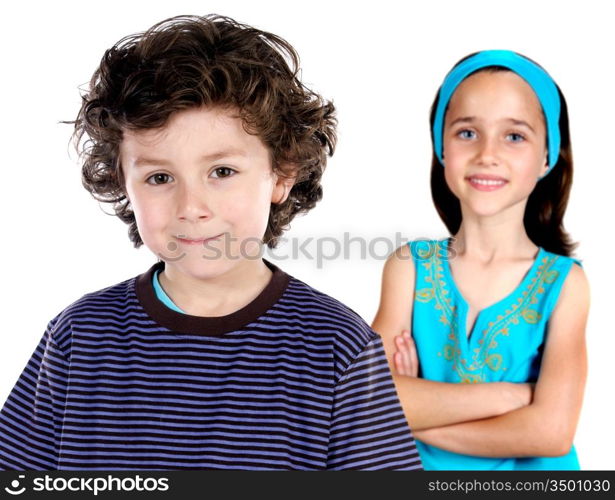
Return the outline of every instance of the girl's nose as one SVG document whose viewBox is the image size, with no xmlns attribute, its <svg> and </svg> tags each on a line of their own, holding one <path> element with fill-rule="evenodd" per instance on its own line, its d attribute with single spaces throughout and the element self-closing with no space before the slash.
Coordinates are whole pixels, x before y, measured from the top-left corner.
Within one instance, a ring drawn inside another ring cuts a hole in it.
<svg viewBox="0 0 615 500">
<path fill-rule="evenodd" d="M 497 139 L 488 137 L 483 137 L 478 143 L 477 159 L 479 164 L 488 166 L 492 165 L 496 165 L 499 163 L 499 159 Z"/>
</svg>

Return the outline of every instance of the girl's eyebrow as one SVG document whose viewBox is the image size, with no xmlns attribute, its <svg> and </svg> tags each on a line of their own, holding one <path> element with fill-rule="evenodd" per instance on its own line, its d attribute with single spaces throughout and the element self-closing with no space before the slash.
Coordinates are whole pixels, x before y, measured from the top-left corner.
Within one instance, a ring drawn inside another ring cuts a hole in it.
<svg viewBox="0 0 615 500">
<path fill-rule="evenodd" d="M 523 126 L 535 133 L 534 128 L 526 121 L 513 118 L 506 118 L 502 121 L 507 121 L 517 126 Z M 476 120 L 476 116 L 466 116 L 457 118 L 451 122 L 450 127 L 460 123 L 471 123 Z"/>
<path fill-rule="evenodd" d="M 465 117 L 461 117 L 454 120 L 450 123 L 450 125 L 451 127 L 459 123 L 470 123 L 472 122 L 477 118 L 473 116 L 467 116 Z"/>
<path fill-rule="evenodd" d="M 509 118 L 506 120 L 517 126 L 522 126 L 527 128 L 533 132 L 535 133 L 535 131 L 533 127 L 527 122 L 523 120 L 519 120 L 514 118 Z"/>
</svg>

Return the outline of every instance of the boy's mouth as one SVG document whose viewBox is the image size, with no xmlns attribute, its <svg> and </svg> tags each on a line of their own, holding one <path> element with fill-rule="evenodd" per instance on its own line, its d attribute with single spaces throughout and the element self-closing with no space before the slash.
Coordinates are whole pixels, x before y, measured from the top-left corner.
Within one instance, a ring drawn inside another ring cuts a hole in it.
<svg viewBox="0 0 615 500">
<path fill-rule="evenodd" d="M 207 238 L 193 237 L 189 237 L 185 235 L 178 235 L 175 237 L 180 243 L 188 245 L 201 245 L 219 238 L 224 234 L 220 234 L 212 237 Z"/>
</svg>

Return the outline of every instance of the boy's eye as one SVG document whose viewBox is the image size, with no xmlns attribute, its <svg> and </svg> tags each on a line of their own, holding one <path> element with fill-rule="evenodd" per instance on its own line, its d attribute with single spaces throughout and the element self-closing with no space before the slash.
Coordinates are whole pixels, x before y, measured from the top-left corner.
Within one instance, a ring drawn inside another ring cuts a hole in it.
<svg viewBox="0 0 615 500">
<path fill-rule="evenodd" d="M 223 178 L 232 176 L 235 172 L 234 170 L 228 167 L 218 167 L 211 173 L 212 177 L 217 178 Z"/>
<path fill-rule="evenodd" d="M 522 134 L 516 133 L 511 133 L 507 135 L 507 138 L 513 142 L 521 142 L 525 140 L 525 138 Z"/>
<path fill-rule="evenodd" d="M 171 177 L 167 174 L 163 173 L 158 173 L 149 177 L 146 181 L 149 184 L 157 185 L 160 184 L 166 184 Z"/>
<path fill-rule="evenodd" d="M 466 129 L 459 131 L 457 134 L 460 138 L 465 139 L 471 139 L 475 138 L 476 135 L 474 131 Z"/>
</svg>

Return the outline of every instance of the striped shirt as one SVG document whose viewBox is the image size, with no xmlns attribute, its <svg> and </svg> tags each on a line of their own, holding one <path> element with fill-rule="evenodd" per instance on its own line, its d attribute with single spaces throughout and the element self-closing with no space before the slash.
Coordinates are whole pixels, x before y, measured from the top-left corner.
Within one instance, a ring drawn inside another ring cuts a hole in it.
<svg viewBox="0 0 615 500">
<path fill-rule="evenodd" d="M 155 271 L 165 269 L 161 261 L 141 275 L 82 297 L 53 318 L 0 413 L 0 470 L 44 470 L 291 469 L 421 469 L 415 442 L 400 407 L 379 336 L 349 308 L 267 263 L 274 273 L 268 285 L 249 305 L 224 317 L 200 317 L 176 312 L 158 301 L 151 281 Z"/>
</svg>

